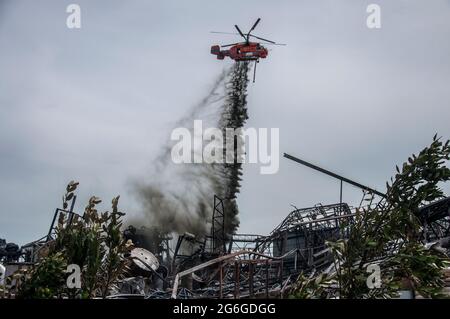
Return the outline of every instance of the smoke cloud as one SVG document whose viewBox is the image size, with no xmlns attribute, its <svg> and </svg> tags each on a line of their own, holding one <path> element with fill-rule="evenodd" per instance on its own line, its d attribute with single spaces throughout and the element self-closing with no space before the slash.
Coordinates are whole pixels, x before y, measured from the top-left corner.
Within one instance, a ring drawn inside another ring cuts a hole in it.
<svg viewBox="0 0 450 319">
<path fill-rule="evenodd" d="M 238 210 L 236 199 L 239 192 L 242 173 L 242 164 L 238 163 L 236 159 L 239 153 L 237 139 L 241 139 L 242 146 L 242 136 L 237 135 L 235 139 L 234 147 L 235 159 L 234 163 L 221 164 L 217 163 L 209 164 L 174 164 L 171 158 L 171 151 L 174 141 L 169 140 L 151 166 L 151 172 L 145 179 L 134 182 L 134 190 L 142 207 L 142 213 L 132 223 L 136 225 L 159 228 L 163 233 L 181 233 L 188 232 L 201 237 L 210 233 L 213 208 L 214 194 L 224 200 L 225 222 L 225 234 L 229 236 L 235 232 L 239 225 Z M 193 120 L 202 120 L 204 130 L 207 126 L 220 128 L 224 133 L 226 128 L 231 128 L 235 129 L 243 127 L 248 118 L 246 103 L 246 92 L 248 81 L 248 63 L 241 62 L 220 74 L 207 95 L 185 116 L 175 123 L 174 127 L 185 127 L 189 129 L 194 139 L 203 138 L 193 134 Z M 194 149 L 192 153 L 204 151 L 201 149 Z"/>
</svg>

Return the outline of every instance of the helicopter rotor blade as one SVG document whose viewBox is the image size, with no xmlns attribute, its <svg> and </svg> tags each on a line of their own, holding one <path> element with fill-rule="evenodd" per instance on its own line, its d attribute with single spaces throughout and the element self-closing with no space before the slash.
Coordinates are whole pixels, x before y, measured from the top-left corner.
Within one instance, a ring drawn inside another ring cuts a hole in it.
<svg viewBox="0 0 450 319">
<path fill-rule="evenodd" d="M 265 39 L 254 35 L 250 35 L 250 36 L 255 38 L 261 40 L 265 41 L 269 43 L 275 44 L 277 43 L 271 40 Z"/>
<path fill-rule="evenodd" d="M 235 33 L 229 32 L 224 32 L 212 31 L 209 33 L 220 34 L 224 34 L 235 35 L 239 35 L 239 33 L 233 32 Z"/>
<path fill-rule="evenodd" d="M 268 45 L 274 45 L 285 46 L 288 44 L 276 43 L 265 43 Z"/>
<path fill-rule="evenodd" d="M 246 36 L 245 36 L 237 25 L 235 25 L 235 27 L 241 36 L 245 39 L 246 39 Z"/>
<path fill-rule="evenodd" d="M 249 34 L 255 29 L 259 22 L 260 22 L 261 18 L 258 18 L 248 33 Z"/>
</svg>

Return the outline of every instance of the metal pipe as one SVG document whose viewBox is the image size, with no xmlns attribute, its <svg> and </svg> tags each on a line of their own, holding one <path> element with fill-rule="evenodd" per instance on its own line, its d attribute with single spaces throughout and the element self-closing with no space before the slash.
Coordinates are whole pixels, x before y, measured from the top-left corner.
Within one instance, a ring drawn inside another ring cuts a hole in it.
<svg viewBox="0 0 450 319">
<path fill-rule="evenodd" d="M 341 181 L 342 182 L 343 181 L 354 186 L 370 192 L 375 194 L 384 198 L 386 198 L 386 194 L 380 192 L 376 190 L 362 184 L 361 184 L 349 179 L 327 170 L 310 163 L 293 156 L 286 153 L 284 153 L 284 157 L 298 163 L 318 171 L 337 179 Z"/>
</svg>

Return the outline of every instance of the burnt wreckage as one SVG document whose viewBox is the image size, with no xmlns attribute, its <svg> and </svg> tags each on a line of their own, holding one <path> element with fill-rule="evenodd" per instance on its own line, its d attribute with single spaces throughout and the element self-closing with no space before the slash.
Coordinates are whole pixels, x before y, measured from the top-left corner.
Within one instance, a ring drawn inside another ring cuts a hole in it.
<svg viewBox="0 0 450 319">
<path fill-rule="evenodd" d="M 242 234 L 226 235 L 225 229 L 226 217 L 224 200 L 215 195 L 212 216 L 212 225 L 209 235 L 199 239 L 191 233 L 177 234 L 164 234 L 155 228 L 138 228 L 130 226 L 123 231 L 124 237 L 132 241 L 135 247 L 129 257 L 133 265 L 129 277 L 122 280 L 117 290 L 111 293 L 107 298 L 238 298 L 283 297 L 286 290 L 296 279 L 300 273 L 309 273 L 326 269 L 333 261 L 325 241 L 348 237 L 348 225 L 352 223 L 358 209 L 363 207 L 364 197 L 369 197 L 371 204 L 376 196 L 383 198 L 384 194 L 306 162 L 285 154 L 285 157 L 320 171 L 344 182 L 363 189 L 364 195 L 359 207 L 351 207 L 342 201 L 342 187 L 341 189 L 341 202 L 328 205 L 319 204 L 314 207 L 295 209 L 268 235 Z M 6 275 L 24 267 L 28 267 L 38 261 L 47 243 L 55 238 L 55 224 L 60 214 L 67 214 L 69 222 L 66 227 L 70 227 L 70 222 L 77 214 L 72 210 L 77 196 L 73 197 L 70 210 L 56 209 L 48 234 L 42 238 L 20 248 L 15 244 L 0 240 L 0 260 L 6 267 Z M 426 244 L 447 252 L 450 242 L 450 196 L 421 207 L 416 213 L 425 230 L 423 240 Z"/>
</svg>

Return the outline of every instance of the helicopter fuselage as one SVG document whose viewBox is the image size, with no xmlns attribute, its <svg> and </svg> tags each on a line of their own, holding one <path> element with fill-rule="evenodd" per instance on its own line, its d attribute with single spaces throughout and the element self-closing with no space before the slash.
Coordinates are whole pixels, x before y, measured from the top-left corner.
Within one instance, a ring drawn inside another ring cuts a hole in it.
<svg viewBox="0 0 450 319">
<path fill-rule="evenodd" d="M 259 43 L 255 42 L 250 42 L 246 43 L 240 43 L 235 45 L 231 47 L 227 50 L 220 50 L 220 46 L 216 45 L 211 47 L 211 54 L 216 55 L 218 60 L 223 60 L 227 56 L 236 61 L 253 61 L 258 60 L 261 58 L 266 58 L 268 54 L 268 50 L 263 46 Z"/>
</svg>

